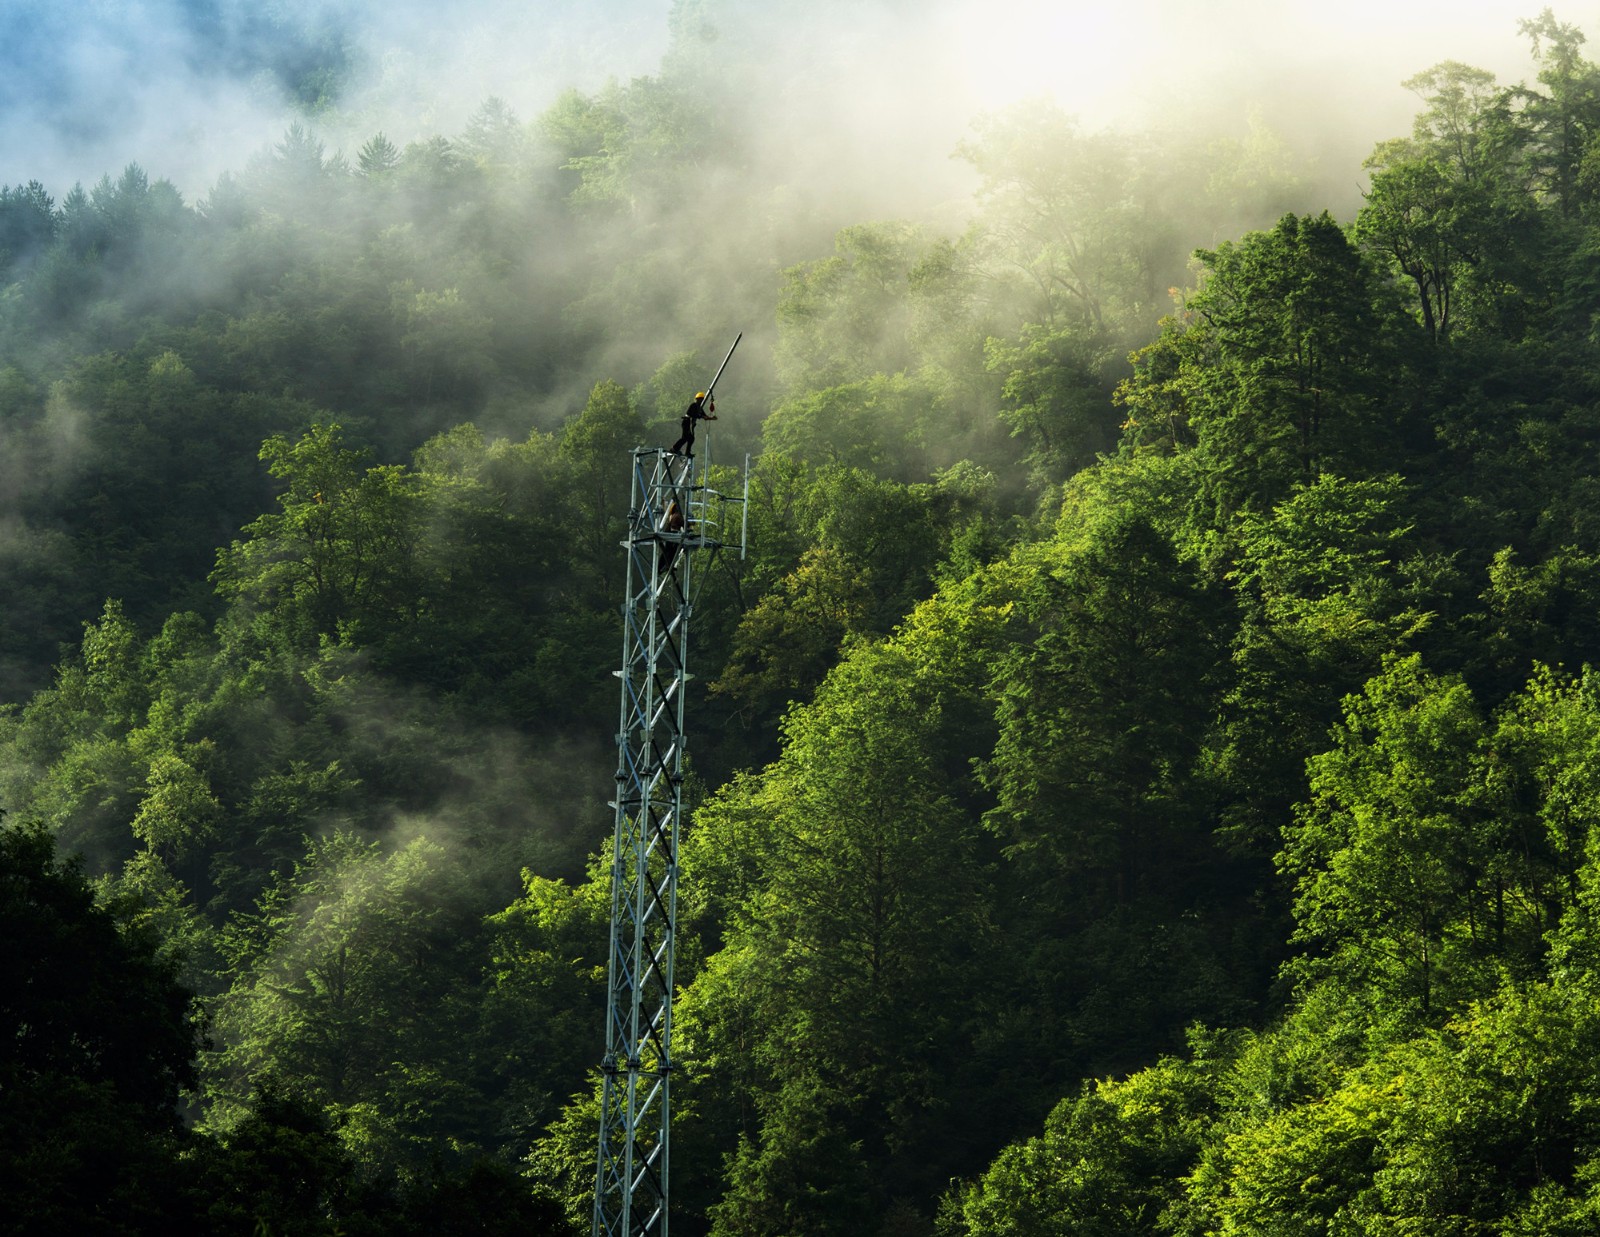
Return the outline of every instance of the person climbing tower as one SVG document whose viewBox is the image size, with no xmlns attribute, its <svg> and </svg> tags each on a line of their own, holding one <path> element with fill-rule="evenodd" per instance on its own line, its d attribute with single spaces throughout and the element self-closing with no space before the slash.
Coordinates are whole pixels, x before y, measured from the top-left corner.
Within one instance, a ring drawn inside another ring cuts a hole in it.
<svg viewBox="0 0 1600 1237">
<path fill-rule="evenodd" d="M 697 392 L 693 400 L 688 406 L 681 418 L 681 436 L 669 450 L 674 454 L 682 453 L 693 459 L 693 450 L 696 422 L 701 420 L 712 421 L 716 420 L 714 399 L 707 400 L 707 391 Z"/>
<path fill-rule="evenodd" d="M 684 514 L 676 498 L 669 500 L 663 514 L 661 530 L 666 533 L 675 535 L 684 533 L 686 525 Z M 658 568 L 663 573 L 670 570 L 682 543 L 675 539 L 658 543 Z"/>
</svg>

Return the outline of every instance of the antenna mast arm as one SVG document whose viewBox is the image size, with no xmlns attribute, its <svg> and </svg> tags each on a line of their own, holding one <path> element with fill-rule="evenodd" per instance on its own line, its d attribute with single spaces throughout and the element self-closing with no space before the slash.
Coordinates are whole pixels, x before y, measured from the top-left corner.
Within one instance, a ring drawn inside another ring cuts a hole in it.
<svg viewBox="0 0 1600 1237">
<path fill-rule="evenodd" d="M 706 400 L 712 400 L 716 384 L 742 338 L 742 333 L 740 331 L 711 382 L 706 389 Z"/>
</svg>

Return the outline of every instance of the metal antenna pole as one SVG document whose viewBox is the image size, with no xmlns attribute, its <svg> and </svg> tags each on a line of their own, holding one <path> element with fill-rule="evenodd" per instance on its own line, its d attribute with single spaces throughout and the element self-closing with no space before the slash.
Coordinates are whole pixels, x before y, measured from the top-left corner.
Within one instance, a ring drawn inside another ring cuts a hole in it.
<svg viewBox="0 0 1600 1237">
<path fill-rule="evenodd" d="M 748 509 L 750 455 L 746 452 L 744 464 L 743 495 L 741 502 L 741 531 L 739 547 L 741 560 L 745 559 L 748 536 Z"/>
<path fill-rule="evenodd" d="M 718 368 L 711 382 L 706 389 L 706 396 L 709 400 L 714 394 L 716 384 L 742 338 L 742 332 L 740 332 L 731 346 L 722 363 Z"/>
</svg>

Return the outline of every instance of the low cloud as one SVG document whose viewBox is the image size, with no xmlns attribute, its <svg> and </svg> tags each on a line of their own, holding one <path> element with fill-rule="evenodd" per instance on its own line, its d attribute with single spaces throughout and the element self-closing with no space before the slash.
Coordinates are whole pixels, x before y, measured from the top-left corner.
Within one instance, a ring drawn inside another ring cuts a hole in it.
<svg viewBox="0 0 1600 1237">
<path fill-rule="evenodd" d="M 197 201 L 220 175 L 279 138 L 290 118 L 310 116 L 341 144 L 383 130 L 396 141 L 458 130 L 478 103 L 497 95 L 525 118 L 536 115 L 565 88 L 589 89 L 657 71 L 674 27 L 702 35 L 696 70 L 718 75 L 733 53 L 771 68 L 761 79 L 785 84 L 777 96 L 750 101 L 775 150 L 816 166 L 834 190 L 893 205 L 895 187 L 955 191 L 946 158 L 973 114 L 1032 96 L 1052 96 L 1092 128 L 1181 123 L 1198 115 L 1266 110 L 1281 131 L 1331 147 L 1340 160 L 1405 127 L 1416 104 L 1399 83 L 1444 58 L 1479 64 L 1510 82 L 1532 73 L 1514 13 L 1486 0 L 1358 0 L 1333 8 L 1305 0 L 1196 6 L 1184 0 L 1135 0 L 1118 7 L 1025 0 L 775 4 L 696 0 L 467 0 L 444 11 L 423 0 L 290 0 L 265 8 L 240 0 L 103 0 L 85 7 L 21 0 L 0 11 L 0 183 L 40 179 L 56 194 L 137 161 Z"/>
<path fill-rule="evenodd" d="M 219 176 L 280 137 L 293 116 L 337 116 L 371 123 L 367 135 L 398 121 L 449 133 L 491 93 L 529 112 L 545 107 L 564 87 L 597 87 L 609 73 L 624 76 L 652 71 L 666 45 L 667 0 L 537 0 L 516 4 L 476 0 L 443 10 L 422 0 L 291 0 L 265 7 L 240 0 L 104 0 L 88 5 L 59 5 L 46 0 L 13 0 L 0 13 L 0 184 L 41 180 L 59 198 L 73 183 L 91 184 L 133 161 L 178 185 L 190 202 L 200 198 Z"/>
</svg>

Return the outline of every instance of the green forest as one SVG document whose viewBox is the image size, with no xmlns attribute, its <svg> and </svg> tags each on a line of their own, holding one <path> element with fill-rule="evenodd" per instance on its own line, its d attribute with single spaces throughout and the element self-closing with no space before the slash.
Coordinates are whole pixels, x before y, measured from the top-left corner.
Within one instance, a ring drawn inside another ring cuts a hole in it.
<svg viewBox="0 0 1600 1237">
<path fill-rule="evenodd" d="M 680 0 L 659 72 L 564 95 L 530 118 L 489 97 L 460 132 L 331 150 L 311 110 L 194 201 L 140 163 L 59 193 L 36 181 L 0 187 L 0 1110 L 0 1234 L 585 1234 L 590 1229 L 604 1032 L 617 679 L 630 450 L 672 441 L 682 409 L 743 331 L 700 445 L 724 491 L 740 489 L 749 453 L 748 552 L 699 562 L 677 970 L 672 1201 L 679 1237 L 1115 1237 L 1128 1234 L 1592 1234 L 1600 1228 L 1600 76 L 1580 30 L 1547 11 L 1509 28 L 1538 69 L 1514 85 L 1455 60 L 1417 72 L 1412 131 L 1377 135 L 1351 201 L 1259 118 L 1229 134 L 1091 129 L 1043 99 L 977 117 L 952 154 L 977 185 L 963 219 L 848 217 L 805 191 L 744 121 L 795 85 L 761 78 L 748 3 Z"/>
</svg>

